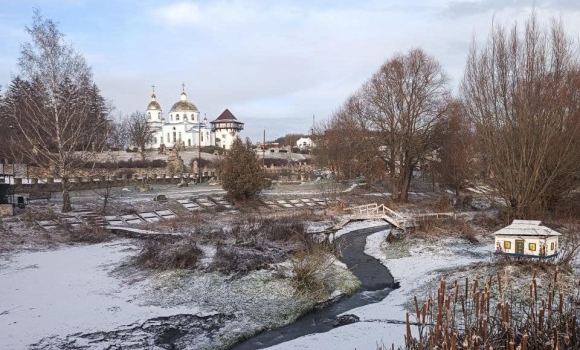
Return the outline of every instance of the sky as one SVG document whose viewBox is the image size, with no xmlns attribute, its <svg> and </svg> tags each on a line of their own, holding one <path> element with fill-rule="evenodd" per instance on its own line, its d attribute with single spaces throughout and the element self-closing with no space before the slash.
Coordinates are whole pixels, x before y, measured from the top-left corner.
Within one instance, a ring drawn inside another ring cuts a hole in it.
<svg viewBox="0 0 580 350">
<path fill-rule="evenodd" d="M 580 39 L 580 0 L 294 0 L 220 0 L 214 1 L 158 0 L 0 0 L 0 85 L 6 87 L 18 72 L 17 62 L 21 43 L 30 40 L 24 28 L 32 23 L 33 8 L 39 8 L 43 16 L 57 22 L 67 41 L 84 55 L 105 98 L 116 107 L 115 115 L 125 115 L 137 110 L 145 111 L 153 86 L 165 114 L 178 99 L 184 83 L 188 98 L 211 121 L 227 108 L 246 125 L 241 135 L 259 142 L 265 129 L 268 141 L 290 133 L 308 133 L 313 123 L 326 119 L 386 61 L 396 53 L 405 53 L 414 48 L 421 48 L 439 60 L 451 79 L 452 87 L 456 92 L 462 76 L 469 47 L 473 41 L 485 42 L 493 22 L 511 26 L 516 21 L 523 23 L 534 7 L 540 20 L 547 24 L 552 17 L 561 18 L 569 35 Z"/>
</svg>

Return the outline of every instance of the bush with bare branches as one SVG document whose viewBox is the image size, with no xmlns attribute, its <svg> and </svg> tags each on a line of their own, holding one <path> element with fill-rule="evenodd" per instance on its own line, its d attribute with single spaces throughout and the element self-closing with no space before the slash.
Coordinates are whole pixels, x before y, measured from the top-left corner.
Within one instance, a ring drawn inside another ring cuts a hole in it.
<svg viewBox="0 0 580 350">
<path fill-rule="evenodd" d="M 189 235 L 182 239 L 167 238 L 162 240 L 153 240 L 147 241 L 137 258 L 137 263 L 142 266 L 149 268 L 162 270 L 175 269 L 191 269 L 196 267 L 202 254 L 202 252 L 193 236 Z"/>
</svg>

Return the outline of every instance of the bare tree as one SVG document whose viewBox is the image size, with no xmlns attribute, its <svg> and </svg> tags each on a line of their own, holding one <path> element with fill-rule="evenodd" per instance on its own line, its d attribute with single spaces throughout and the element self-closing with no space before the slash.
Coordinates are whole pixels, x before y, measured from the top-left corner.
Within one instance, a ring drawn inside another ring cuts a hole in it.
<svg viewBox="0 0 580 350">
<path fill-rule="evenodd" d="M 41 16 L 39 11 L 35 11 L 32 26 L 25 28 L 32 40 L 22 45 L 19 66 L 23 77 L 27 81 L 20 81 L 17 86 L 20 94 L 17 108 L 9 108 L 14 123 L 17 130 L 11 142 L 20 156 L 47 170 L 52 176 L 60 178 L 63 201 L 62 212 L 71 211 L 70 190 L 70 178 L 77 171 L 94 161 L 95 151 L 100 151 L 105 141 L 103 133 L 106 128 L 106 113 L 98 90 L 92 81 L 92 74 L 82 55 L 64 41 L 64 34 L 58 30 L 56 23 Z"/>
<path fill-rule="evenodd" d="M 541 26 L 533 13 L 526 22 L 522 33 L 516 23 L 510 30 L 498 25 L 494 26 L 486 45 L 480 48 L 474 43 L 471 48 L 461 89 L 466 111 L 475 127 L 480 158 L 484 161 L 486 176 L 484 180 L 503 200 L 511 217 L 518 218 L 530 218 L 544 215 L 547 209 L 575 187 L 580 164 L 578 157 L 580 153 L 580 66 L 578 60 L 578 45 L 567 37 L 561 23 L 554 20 L 549 28 Z"/>
<path fill-rule="evenodd" d="M 153 137 L 154 131 L 149 122 L 146 114 L 140 111 L 136 111 L 129 116 L 127 123 L 126 130 L 132 145 L 137 146 L 139 149 L 140 154 L 143 161 L 146 159 L 146 150 L 149 145 L 153 142 Z"/>
<path fill-rule="evenodd" d="M 361 89 L 351 109 L 353 113 L 360 121 L 360 125 L 367 130 L 370 137 L 375 140 L 369 150 L 381 158 L 388 169 L 392 190 L 392 199 L 407 201 L 410 184 L 414 170 L 432 147 L 434 136 L 434 126 L 444 113 L 449 92 L 448 87 L 448 79 L 439 62 L 419 49 L 413 49 L 405 55 L 397 55 L 385 63 Z"/>
<path fill-rule="evenodd" d="M 474 164 L 473 135 L 471 131 L 470 125 L 463 106 L 461 102 L 457 100 L 450 100 L 445 113 L 441 121 L 436 125 L 435 132 L 435 137 L 437 138 L 434 159 L 430 159 L 433 169 L 438 176 L 440 185 L 451 187 L 454 191 L 456 196 L 459 196 L 460 190 L 467 180 L 473 179 L 474 175 Z"/>
</svg>

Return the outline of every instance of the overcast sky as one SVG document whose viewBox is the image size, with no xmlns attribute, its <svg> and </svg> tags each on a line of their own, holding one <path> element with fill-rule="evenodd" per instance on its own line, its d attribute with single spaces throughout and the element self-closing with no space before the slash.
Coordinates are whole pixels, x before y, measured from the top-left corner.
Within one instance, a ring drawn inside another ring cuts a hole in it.
<svg viewBox="0 0 580 350">
<path fill-rule="evenodd" d="M 546 21 L 554 16 L 562 19 L 568 32 L 576 38 L 580 37 L 580 0 L 491 0 L 469 1 L 424 0 L 419 1 L 339 0 L 260 1 L 244 0 L 205 1 L 107 0 L 0 0 L 0 85 L 6 86 L 18 71 L 16 64 L 21 42 L 29 40 L 23 28 L 31 23 L 33 8 L 38 7 L 44 16 L 58 22 L 68 41 L 82 52 L 93 69 L 95 80 L 105 97 L 113 102 L 119 114 L 146 109 L 154 83 L 158 100 L 166 114 L 179 97 L 184 82 L 188 98 L 212 121 L 227 107 L 246 126 L 242 134 L 257 142 L 266 128 L 267 139 L 274 139 L 287 133 L 308 133 L 314 114 L 317 121 L 325 119 L 385 61 L 395 53 L 419 46 L 439 60 L 449 74 L 456 90 L 461 78 L 468 49 L 473 38 L 485 40 L 493 21 L 508 24 L 526 19 L 534 4 L 540 20 Z"/>
</svg>

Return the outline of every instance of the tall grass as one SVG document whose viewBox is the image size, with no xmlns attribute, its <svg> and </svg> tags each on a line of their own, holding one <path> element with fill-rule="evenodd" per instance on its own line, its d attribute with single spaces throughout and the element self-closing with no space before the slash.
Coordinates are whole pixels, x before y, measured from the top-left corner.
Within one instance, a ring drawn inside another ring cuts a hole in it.
<svg viewBox="0 0 580 350">
<path fill-rule="evenodd" d="M 470 281 L 466 279 L 461 283 L 457 280 L 449 287 L 444 280 L 440 281 L 436 294 L 421 302 L 415 296 L 414 301 L 415 314 L 411 315 L 407 312 L 406 321 L 405 349 L 410 350 L 437 349 L 447 350 L 464 349 L 552 350 L 561 349 L 580 349 L 580 328 L 579 324 L 580 304 L 580 285 L 577 281 L 571 284 L 563 281 L 557 268 L 549 277 L 549 281 L 541 285 L 535 272 L 524 295 L 508 292 L 511 283 L 508 277 L 499 273 Z"/>
</svg>

